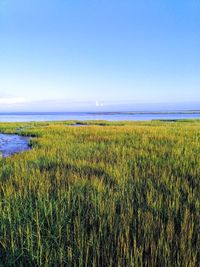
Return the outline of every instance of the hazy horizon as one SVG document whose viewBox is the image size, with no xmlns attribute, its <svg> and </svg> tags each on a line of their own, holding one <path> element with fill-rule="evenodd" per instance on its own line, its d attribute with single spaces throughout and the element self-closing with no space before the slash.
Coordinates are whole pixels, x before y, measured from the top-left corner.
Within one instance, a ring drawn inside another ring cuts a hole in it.
<svg viewBox="0 0 200 267">
<path fill-rule="evenodd" d="M 4 107 L 0 106 L 0 113 L 68 113 L 73 112 L 71 113 L 77 112 L 79 113 L 84 112 L 88 113 L 93 112 L 103 112 L 140 112 L 177 112 L 181 111 L 185 112 L 190 111 L 198 111 L 200 110 L 200 106 L 199 102 L 195 102 L 197 103 L 157 103 L 147 104 L 119 105 L 112 104 L 112 105 L 107 104 L 103 104 L 100 106 L 96 106 L 95 104 L 91 103 L 86 103 L 82 108 L 78 105 L 72 108 L 72 107 L 66 105 L 66 109 L 65 107 L 64 109 L 62 104 L 60 110 L 57 106 L 56 109 L 53 104 L 50 109 L 49 105 L 48 104 L 46 108 L 43 102 L 43 108 L 37 109 L 39 108 L 36 104 L 34 109 L 33 107 L 34 104 L 29 106 L 29 108 L 26 104 L 22 109 L 22 106 L 18 106 L 18 108 L 14 107 L 10 108 L 10 107 L 5 108 L 5 105 Z"/>
</svg>

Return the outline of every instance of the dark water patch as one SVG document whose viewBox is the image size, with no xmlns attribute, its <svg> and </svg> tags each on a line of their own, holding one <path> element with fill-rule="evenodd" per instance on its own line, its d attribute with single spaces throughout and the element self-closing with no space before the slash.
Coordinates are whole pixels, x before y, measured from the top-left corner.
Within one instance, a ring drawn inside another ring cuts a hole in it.
<svg viewBox="0 0 200 267">
<path fill-rule="evenodd" d="M 77 123 L 75 124 L 70 124 L 65 126 L 69 126 L 80 127 L 83 126 L 89 126 L 87 124 L 83 124 Z"/>
<path fill-rule="evenodd" d="M 13 154 L 22 152 L 30 149 L 29 143 L 30 137 L 26 137 L 13 134 L 0 134 L 0 155 L 3 157 L 7 157 L 13 155 Z"/>
</svg>

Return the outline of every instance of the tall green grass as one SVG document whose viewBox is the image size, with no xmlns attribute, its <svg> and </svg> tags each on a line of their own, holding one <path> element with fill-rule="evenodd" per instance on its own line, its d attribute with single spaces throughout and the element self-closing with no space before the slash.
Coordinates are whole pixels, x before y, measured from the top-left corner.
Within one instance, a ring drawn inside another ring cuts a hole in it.
<svg viewBox="0 0 200 267">
<path fill-rule="evenodd" d="M 32 150 L 8 158 L 0 159 L 0 266 L 134 266 L 167 266 L 194 267 L 199 266 L 200 258 L 200 137 L 200 122 L 155 122 L 123 122 L 117 123 L 95 122 L 86 122 L 90 126 L 74 127 L 68 125 L 76 122 L 0 124 L 0 131 L 32 136 L 31 142 Z"/>
</svg>

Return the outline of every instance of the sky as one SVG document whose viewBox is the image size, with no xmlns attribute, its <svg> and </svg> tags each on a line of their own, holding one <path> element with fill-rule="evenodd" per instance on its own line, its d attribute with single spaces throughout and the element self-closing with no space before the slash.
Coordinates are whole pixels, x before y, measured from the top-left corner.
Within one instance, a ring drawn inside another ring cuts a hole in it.
<svg viewBox="0 0 200 267">
<path fill-rule="evenodd" d="M 192 0 L 88 0 L 0 0 L 0 112 L 27 111 L 119 111 L 183 109 L 200 109 L 200 0 Z"/>
</svg>

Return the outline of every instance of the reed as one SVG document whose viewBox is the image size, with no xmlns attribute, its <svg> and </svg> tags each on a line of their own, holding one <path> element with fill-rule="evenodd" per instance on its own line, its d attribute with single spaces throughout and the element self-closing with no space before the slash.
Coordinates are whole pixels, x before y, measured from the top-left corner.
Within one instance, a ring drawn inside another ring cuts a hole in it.
<svg viewBox="0 0 200 267">
<path fill-rule="evenodd" d="M 161 122 L 157 121 L 147 122 L 85 122 L 86 126 L 77 127 L 69 126 L 78 122 L 12 123 L 0 124 L 0 132 L 20 134 L 33 137 L 30 142 L 31 150 L 6 158 L 0 158 L 0 266 L 135 266 L 167 266 L 194 267 L 199 266 L 200 258 L 200 155 L 200 120 L 193 121 Z"/>
</svg>

